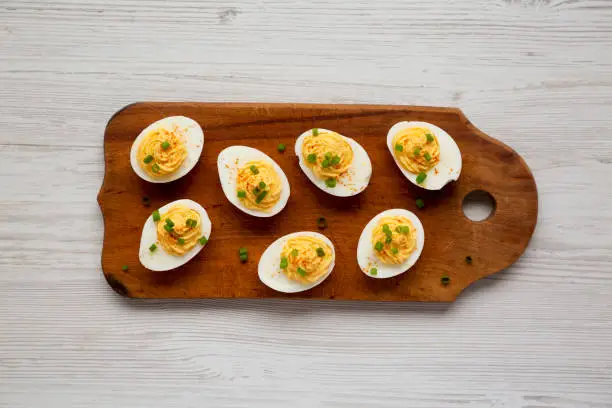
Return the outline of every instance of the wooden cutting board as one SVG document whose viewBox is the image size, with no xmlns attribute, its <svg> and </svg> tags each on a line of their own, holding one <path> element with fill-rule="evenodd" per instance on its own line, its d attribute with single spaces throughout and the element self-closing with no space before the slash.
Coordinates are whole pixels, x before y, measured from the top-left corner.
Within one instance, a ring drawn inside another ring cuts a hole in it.
<svg viewBox="0 0 612 408">
<path fill-rule="evenodd" d="M 452 301 L 472 282 L 508 267 L 522 255 L 534 231 L 537 219 L 538 201 L 535 181 L 527 165 L 513 149 L 479 131 L 458 109 L 404 106 L 213 103 L 146 103 L 129 104 L 110 119 L 105 132 L 105 175 L 98 199 L 104 218 L 104 239 L 102 253 L 102 270 L 110 286 L 121 295 L 139 298 L 292 298 L 403 301 Z M 213 223 L 210 241 L 198 256 L 177 270 L 166 272 L 150 272 L 140 265 L 138 253 L 142 225 L 153 210 L 179 198 L 193 199 L 205 207 Z M 369 187 L 362 194 L 349 198 L 332 197 L 315 187 L 300 170 L 293 148 L 297 135 L 313 127 L 332 129 L 354 139 L 366 149 L 372 161 L 373 173 Z M 285 209 L 274 218 L 260 219 L 244 214 L 228 202 L 221 189 L 216 166 L 217 155 L 226 147 L 239 144 L 254 147 L 271 156 L 285 171 L 291 186 L 291 196 Z M 294 231 L 317 230 L 316 219 L 325 216 L 330 226 L 322 232 L 333 241 L 336 249 L 336 266 L 329 278 L 310 291 L 289 295 L 275 292 L 259 282 L 256 265 L 264 249 L 277 238 Z M 425 121 L 445 129 L 456 141 L 462 153 L 463 167 L 460 179 L 437 192 L 428 192 L 413 185 L 403 177 L 386 147 L 386 133 L 395 122 L 412 120 Z M 205 143 L 200 161 L 186 177 L 168 184 L 151 184 L 140 179 L 131 169 L 129 157 L 132 142 L 142 129 L 159 118 L 183 114 L 199 122 L 205 132 Z M 388 208 L 404 208 L 416 213 L 424 225 L 426 240 L 420 259 L 411 270 L 395 278 L 374 280 L 360 271 L 356 259 L 357 243 L 363 228 L 373 216 Z M 484 221 L 473 222 L 463 214 L 462 203 L 467 194 L 480 189 L 491 194 L 497 203 L 494 213 Z M 240 264 L 238 249 L 243 246 L 249 249 L 249 262 Z M 421 197 L 427 206 L 418 210 L 414 201 Z M 279 142 L 288 146 L 283 154 L 276 151 Z M 451 277 L 450 285 L 441 284 L 441 276 Z M 150 197 L 151 204 L 148 208 L 142 201 L 143 196 Z"/>
</svg>

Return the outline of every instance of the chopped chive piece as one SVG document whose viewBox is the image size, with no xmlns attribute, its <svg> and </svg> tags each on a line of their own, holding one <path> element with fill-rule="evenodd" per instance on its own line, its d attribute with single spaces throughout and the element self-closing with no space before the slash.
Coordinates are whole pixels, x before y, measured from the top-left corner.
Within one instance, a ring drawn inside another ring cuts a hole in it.
<svg viewBox="0 0 612 408">
<path fill-rule="evenodd" d="M 318 136 L 319 134 L 319 129 L 317 128 L 313 128 L 312 131 L 312 135 L 314 136 Z"/>
<path fill-rule="evenodd" d="M 470 256 L 466 256 L 465 261 L 468 264 L 472 264 L 472 257 Z"/>
<path fill-rule="evenodd" d="M 208 240 L 205 236 L 201 236 L 203 237 L 199 238 L 199 243 L 204 246 L 208 241 Z"/>
<path fill-rule="evenodd" d="M 194 219 L 187 219 L 186 221 L 186 225 L 191 228 L 193 228 L 197 226 L 197 221 Z"/>
<path fill-rule="evenodd" d="M 298 256 L 299 252 L 297 249 L 293 249 L 291 252 L 291 256 L 296 257 Z"/>
<path fill-rule="evenodd" d="M 285 144 L 279 143 L 281 144 L 278 144 L 277 149 L 279 152 L 283 152 L 287 149 L 286 148 Z"/>
<path fill-rule="evenodd" d="M 331 164 L 330 160 L 328 159 L 324 159 L 321 163 L 321 167 L 324 168 L 328 168 Z"/>
<path fill-rule="evenodd" d="M 240 257 L 240 261 L 243 263 L 245 263 L 248 259 L 248 254 L 242 254 L 238 257 Z"/>
<path fill-rule="evenodd" d="M 419 199 L 416 200 L 416 204 L 417 208 L 421 209 L 424 208 L 425 204 L 423 200 L 419 198 Z"/>
<path fill-rule="evenodd" d="M 413 151 L 414 156 L 419 156 L 421 151 L 421 147 L 415 147 Z"/>
<path fill-rule="evenodd" d="M 337 183 L 337 180 L 334 178 L 328 178 L 325 182 L 326 186 L 330 188 L 332 188 L 336 187 Z"/>
<path fill-rule="evenodd" d="M 427 142 L 430 143 L 434 141 L 434 136 L 429 133 L 426 134 Z"/>
<path fill-rule="evenodd" d="M 384 246 L 382 242 L 378 241 L 377 241 L 374 247 L 376 251 L 380 252 L 381 250 L 382 252 L 383 246 Z"/>
<path fill-rule="evenodd" d="M 173 231 L 173 227 L 169 226 L 171 225 L 166 224 L 165 226 L 164 224 L 164 228 L 167 232 L 171 233 Z"/>
<path fill-rule="evenodd" d="M 424 157 L 426 161 L 430 161 L 431 160 L 431 156 L 427 151 L 425 154 L 424 152 Z"/>
<path fill-rule="evenodd" d="M 449 276 L 443 275 L 440 280 L 442 285 L 446 286 L 447 285 L 449 284 L 451 280 Z"/>
<path fill-rule="evenodd" d="M 151 155 L 147 155 L 143 160 L 144 163 L 147 164 L 149 164 L 152 160 L 153 162 L 154 157 Z"/>
<path fill-rule="evenodd" d="M 340 163 L 341 159 L 340 156 L 336 155 L 335 154 L 332 158 L 331 163 L 332 165 L 336 165 Z"/>
<path fill-rule="evenodd" d="M 288 261 L 286 257 L 282 257 L 280 263 L 280 268 L 282 269 L 286 269 L 288 266 Z"/>
<path fill-rule="evenodd" d="M 268 191 L 262 191 L 256 198 L 256 202 L 257 204 L 261 203 L 261 201 L 265 198 L 268 193 Z"/>
<path fill-rule="evenodd" d="M 320 247 L 316 249 L 316 252 L 319 257 L 323 257 L 325 254 L 324 250 Z"/>
<path fill-rule="evenodd" d="M 175 225 L 173 221 L 169 218 L 166 218 L 165 223 L 171 227 L 174 227 Z"/>
<path fill-rule="evenodd" d="M 420 172 L 417 177 L 416 180 L 417 183 L 420 184 L 424 182 L 427 176 L 427 174 L 423 172 Z"/>
<path fill-rule="evenodd" d="M 307 161 L 310 163 L 315 163 L 317 158 L 316 154 L 312 153 L 307 156 Z"/>
<path fill-rule="evenodd" d="M 395 145 L 395 150 L 399 152 L 402 152 L 403 150 L 403 145 L 402 145 L 398 143 L 398 144 Z"/>
<path fill-rule="evenodd" d="M 242 190 L 239 190 L 237 193 L 237 197 L 241 198 L 245 198 L 246 196 L 246 192 Z"/>
<path fill-rule="evenodd" d="M 258 168 L 254 165 L 251 165 L 250 167 L 250 171 L 254 174 L 255 174 L 255 175 L 259 173 L 259 172 Z"/>
<path fill-rule="evenodd" d="M 253 194 L 256 195 L 257 195 L 261 192 L 260 191 L 259 187 L 255 187 L 253 190 Z"/>
<path fill-rule="evenodd" d="M 248 252 L 248 251 L 245 247 L 241 247 L 240 249 L 239 247 L 239 253 L 240 255 L 247 254 Z"/>
<path fill-rule="evenodd" d="M 397 247 L 393 247 L 391 250 L 391 253 L 394 254 L 394 255 L 399 253 L 399 249 Z"/>
<path fill-rule="evenodd" d="M 324 155 L 325 159 L 330 160 L 332 159 L 332 153 L 330 152 L 326 152 Z"/>
<path fill-rule="evenodd" d="M 123 265 L 121 269 L 123 270 L 121 271 L 128 271 L 129 268 L 128 265 Z"/>
<path fill-rule="evenodd" d="M 306 275 L 306 271 L 303 269 L 299 267 L 297 269 L 297 273 L 300 274 L 303 278 Z"/>
<path fill-rule="evenodd" d="M 142 202 L 145 207 L 146 207 L 150 206 L 151 202 L 150 198 L 147 196 L 143 196 L 142 198 Z"/>
<path fill-rule="evenodd" d="M 397 233 L 401 233 L 402 232 L 401 230 L 401 226 L 397 225 L 399 226 L 396 226 L 395 230 Z"/>
<path fill-rule="evenodd" d="M 263 181 L 260 181 L 258 185 L 261 190 L 265 189 L 266 185 L 267 184 Z"/>
<path fill-rule="evenodd" d="M 385 243 L 388 244 L 390 244 L 392 242 L 392 238 L 391 236 L 387 236 L 385 239 Z"/>
<path fill-rule="evenodd" d="M 161 145 L 162 149 L 167 150 L 169 147 L 170 149 L 170 143 L 167 141 L 163 141 Z"/>
<path fill-rule="evenodd" d="M 185 244 L 185 240 L 183 238 L 179 238 L 178 237 L 177 242 L 179 245 L 183 245 Z"/>
<path fill-rule="evenodd" d="M 156 210 L 154 212 L 153 210 L 152 217 L 153 221 L 156 222 L 160 221 L 161 217 L 159 212 L 160 211 Z"/>
<path fill-rule="evenodd" d="M 378 271 L 377 272 L 377 268 L 371 268 L 370 271 L 370 275 L 375 276 L 376 276 Z"/>
<path fill-rule="evenodd" d="M 156 244 L 152 244 L 149 248 L 150 252 L 153 252 L 157 249 L 157 245 Z"/>
<path fill-rule="evenodd" d="M 389 232 L 391 231 L 389 225 L 387 224 L 383 224 L 382 228 L 383 232 L 387 233 L 385 232 L 389 231 Z"/>
<path fill-rule="evenodd" d="M 319 217 L 317 220 L 317 224 L 318 228 L 323 229 L 327 227 L 327 220 L 323 217 Z"/>
<path fill-rule="evenodd" d="M 405 234 L 409 233 L 410 229 L 408 226 L 402 226 L 401 229 L 401 233 Z"/>
<path fill-rule="evenodd" d="M 160 170 L 160 168 L 157 163 L 154 163 L 151 168 L 151 169 L 154 173 L 158 173 Z"/>
</svg>

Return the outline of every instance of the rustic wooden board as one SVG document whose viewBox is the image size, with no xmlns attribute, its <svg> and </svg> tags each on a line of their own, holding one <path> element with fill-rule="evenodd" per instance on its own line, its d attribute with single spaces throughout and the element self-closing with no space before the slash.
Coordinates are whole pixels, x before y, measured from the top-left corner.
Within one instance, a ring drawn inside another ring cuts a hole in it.
<svg viewBox="0 0 612 408">
<path fill-rule="evenodd" d="M 472 282 L 508 267 L 523 253 L 535 229 L 538 205 L 536 184 L 530 170 L 520 156 L 509 147 L 477 130 L 458 109 L 405 106 L 276 104 L 166 103 L 135 103 L 117 112 L 108 123 L 104 140 L 106 172 L 98 199 L 104 218 L 105 231 L 102 255 L 102 270 L 111 287 L 122 295 L 140 298 L 253 298 L 280 297 L 329 299 L 403 301 L 452 301 Z M 213 224 L 211 238 L 205 249 L 189 263 L 172 272 L 149 272 L 139 264 L 138 249 L 142 225 L 152 210 L 178 198 L 191 198 L 206 207 Z M 222 191 L 217 174 L 216 159 L 221 150 L 236 143 L 251 146 L 269 154 L 284 170 L 291 185 L 291 196 L 285 210 L 271 219 L 260 219 L 244 214 L 228 202 Z M 360 195 L 349 198 L 333 197 L 316 188 L 301 171 L 293 151 L 293 144 L 299 134 L 312 127 L 328 128 L 355 139 L 368 151 L 373 164 L 373 174 L 369 187 Z M 289 295 L 278 293 L 261 284 L 256 273 L 259 256 L 269 244 L 282 235 L 301 230 L 316 230 L 316 218 L 327 217 L 330 227 L 322 232 L 333 241 L 336 248 L 336 267 L 328 279 L 310 291 Z M 438 192 L 428 192 L 414 186 L 401 175 L 386 147 L 386 133 L 393 124 L 402 120 L 421 120 L 435 124 L 444 129 L 457 141 L 463 157 L 463 170 L 459 180 Z M 170 115 L 184 115 L 199 121 L 205 133 L 205 146 L 200 161 L 188 175 L 174 183 L 156 185 L 143 181 L 131 169 L 129 158 L 131 144 L 140 131 L 150 123 Z M 357 242 L 363 228 L 373 216 L 388 208 L 405 208 L 417 213 L 425 228 L 425 246 L 418 262 L 410 271 L 397 277 L 383 280 L 369 278 L 360 271 L 356 259 Z M 486 190 L 496 199 L 496 209 L 488 219 L 475 223 L 464 216 L 462 208 L 463 197 L 475 190 Z M 237 249 L 242 246 L 249 248 L 249 263 L 240 264 Z M 415 199 L 425 199 L 426 209 L 416 210 Z M 440 284 L 440 277 L 448 274 L 452 282 L 447 287 Z M 276 145 L 282 142 L 288 147 L 285 153 L 276 152 Z M 141 201 L 145 195 L 151 198 L 151 207 L 145 207 Z M 464 262 L 467 255 L 473 258 L 472 265 Z M 125 264 L 130 268 L 125 272 L 120 268 Z"/>
</svg>

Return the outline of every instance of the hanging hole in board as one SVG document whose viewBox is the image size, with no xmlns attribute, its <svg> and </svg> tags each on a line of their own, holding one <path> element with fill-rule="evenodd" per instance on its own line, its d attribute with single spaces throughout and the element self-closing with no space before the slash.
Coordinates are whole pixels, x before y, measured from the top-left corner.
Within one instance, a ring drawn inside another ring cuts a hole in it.
<svg viewBox="0 0 612 408">
<path fill-rule="evenodd" d="M 463 212 L 466 217 L 472 221 L 478 222 L 479 221 L 483 221 L 493 216 L 496 208 L 496 201 L 490 193 L 482 190 L 474 190 L 465 196 L 462 206 Z"/>
</svg>

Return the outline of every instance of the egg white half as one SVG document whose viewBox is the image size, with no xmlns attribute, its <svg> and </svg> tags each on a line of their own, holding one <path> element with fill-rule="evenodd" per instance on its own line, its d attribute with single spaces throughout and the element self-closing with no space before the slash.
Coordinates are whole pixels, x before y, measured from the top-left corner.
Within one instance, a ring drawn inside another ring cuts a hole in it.
<svg viewBox="0 0 612 408">
<path fill-rule="evenodd" d="M 310 180 L 314 184 L 320 189 L 334 196 L 343 197 L 354 196 L 365 190 L 369 183 L 372 173 L 372 165 L 369 157 L 365 149 L 353 139 L 340 135 L 345 140 L 349 143 L 354 153 L 353 160 L 347 172 L 339 178 L 336 186 L 331 188 L 326 185 L 324 179 L 318 178 L 304 160 L 302 154 L 302 147 L 305 136 L 312 135 L 312 129 L 301 134 L 296 141 L 294 150 L 299 160 L 300 167 L 305 174 Z M 331 131 L 321 128 L 317 128 L 323 132 L 331 132 Z"/>
<path fill-rule="evenodd" d="M 175 256 L 167 253 L 157 241 L 157 224 L 150 215 L 145 222 L 142 232 L 139 251 L 139 258 L 142 265 L 146 268 L 153 271 L 167 271 L 182 266 L 198 254 L 202 250 L 203 246 L 198 242 L 189 252 L 182 256 Z M 198 212 L 201 219 L 200 224 L 202 235 L 209 239 L 212 226 L 211 221 L 206 211 L 201 205 L 194 201 L 187 199 L 180 199 L 165 205 L 157 210 L 162 215 L 175 205 L 181 205 L 194 210 Z M 157 248 L 154 252 L 150 252 L 149 247 L 156 242 Z"/>
<path fill-rule="evenodd" d="M 395 124 L 389 131 L 387 137 L 387 146 L 395 162 L 406 178 L 419 187 L 429 190 L 440 190 L 447 184 L 458 179 L 460 175 L 462 167 L 462 160 L 461 153 L 458 146 L 452 137 L 442 129 L 430 123 L 413 121 L 411 122 L 403 121 Z M 440 154 L 440 160 L 433 168 L 426 172 L 427 176 L 423 184 L 418 184 L 416 180 L 418 174 L 412 173 L 405 169 L 396 158 L 394 153 L 393 138 L 399 131 L 414 127 L 422 127 L 430 129 L 437 139 L 439 144 Z"/>
<path fill-rule="evenodd" d="M 130 159 L 131 165 L 134 171 L 138 176 L 147 181 L 153 183 L 167 183 L 179 179 L 193 169 L 199 160 L 203 149 L 204 141 L 204 134 L 202 129 L 198 123 L 192 119 L 182 116 L 173 116 L 164 118 L 153 123 L 148 126 L 137 136 L 132 145 L 130 153 Z M 138 149 L 144 137 L 153 130 L 159 128 L 163 128 L 169 131 L 173 129 L 175 125 L 184 130 L 186 149 L 187 147 L 187 156 L 182 164 L 177 170 L 172 173 L 155 178 L 152 177 L 145 172 L 138 162 Z"/>
<path fill-rule="evenodd" d="M 272 159 L 269 156 L 257 149 L 245 146 L 232 146 L 225 149 L 219 154 L 217 162 L 219 177 L 224 194 L 231 203 L 242 211 L 250 215 L 258 217 L 270 217 L 279 213 L 286 205 L 290 195 L 290 186 L 287 178 L 281 167 Z M 237 196 L 236 183 L 237 175 L 240 168 L 250 161 L 264 161 L 271 164 L 276 171 L 280 179 L 282 186 L 281 194 L 279 199 L 273 207 L 267 211 L 247 208 Z"/>
<path fill-rule="evenodd" d="M 413 266 L 420 256 L 424 245 L 425 238 L 423 225 L 415 214 L 405 209 L 390 209 L 380 213 L 370 220 L 364 229 L 359 239 L 357 250 L 357 260 L 361 270 L 367 275 L 373 278 L 388 278 L 396 276 L 405 272 Z M 371 241 L 373 231 L 380 219 L 388 216 L 402 216 L 408 218 L 411 222 L 416 230 L 416 248 L 404 263 L 397 265 L 385 264 L 381 262 L 376 254 Z M 377 268 L 377 276 L 370 275 L 370 268 Z"/>
<path fill-rule="evenodd" d="M 318 285 L 322 282 L 329 276 L 333 269 L 335 264 L 335 249 L 333 243 L 325 236 L 316 232 L 305 231 L 288 234 L 278 239 L 268 246 L 260 258 L 258 266 L 258 276 L 262 283 L 274 290 L 285 293 L 295 293 L 308 290 Z M 283 247 L 288 240 L 299 236 L 307 236 L 319 239 L 326 243 L 332 250 L 332 261 L 326 274 L 319 280 L 313 283 L 305 284 L 291 280 L 280 270 L 280 260 Z"/>
</svg>

